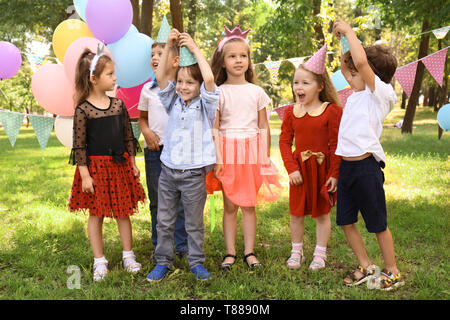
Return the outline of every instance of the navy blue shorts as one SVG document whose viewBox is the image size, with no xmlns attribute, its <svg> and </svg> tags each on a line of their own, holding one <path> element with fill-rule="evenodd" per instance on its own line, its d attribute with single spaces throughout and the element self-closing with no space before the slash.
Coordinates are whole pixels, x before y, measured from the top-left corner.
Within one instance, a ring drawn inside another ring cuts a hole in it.
<svg viewBox="0 0 450 320">
<path fill-rule="evenodd" d="M 385 231 L 387 227 L 387 218 L 385 194 L 383 186 L 384 180 L 384 174 L 381 168 L 384 167 L 384 162 L 378 163 L 373 156 L 371 156 L 359 161 L 348 161 L 342 160 L 339 169 L 339 174 L 337 196 L 337 213 L 336 222 L 338 226 L 353 224 L 358 221 L 358 211 L 360 211 L 365 222 L 368 232 L 373 233 L 377 233 Z"/>
</svg>

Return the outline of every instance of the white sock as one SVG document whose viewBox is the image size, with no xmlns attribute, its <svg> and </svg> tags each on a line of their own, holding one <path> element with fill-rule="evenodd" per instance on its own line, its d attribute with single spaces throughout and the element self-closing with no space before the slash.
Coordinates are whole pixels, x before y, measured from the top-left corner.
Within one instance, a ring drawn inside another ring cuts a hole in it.
<svg viewBox="0 0 450 320">
<path fill-rule="evenodd" d="M 123 258 L 129 255 L 134 255 L 134 254 L 133 250 L 129 250 L 131 251 L 123 251 Z"/>
<path fill-rule="evenodd" d="M 107 265 L 103 263 L 101 263 L 99 262 L 108 262 L 104 256 L 103 257 L 97 258 L 94 257 L 94 261 L 95 269 L 99 271 L 105 270 L 107 269 Z M 98 263 L 100 263 L 100 264 L 96 264 Z"/>
<path fill-rule="evenodd" d="M 302 247 L 303 243 L 302 242 L 296 243 L 292 242 L 292 250 L 300 251 L 300 254 L 296 253 L 291 253 L 294 255 L 301 255 L 302 250 L 303 251 Z"/>
</svg>

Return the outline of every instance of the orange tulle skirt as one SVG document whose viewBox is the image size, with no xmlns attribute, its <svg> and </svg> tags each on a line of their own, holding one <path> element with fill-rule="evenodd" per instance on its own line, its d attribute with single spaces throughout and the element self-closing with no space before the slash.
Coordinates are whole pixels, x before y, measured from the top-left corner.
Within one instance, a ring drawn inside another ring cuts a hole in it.
<svg viewBox="0 0 450 320">
<path fill-rule="evenodd" d="M 112 160 L 112 156 L 90 156 L 89 172 L 93 180 L 95 195 L 82 192 L 82 182 L 78 166 L 76 169 L 71 194 L 69 201 L 69 210 L 73 212 L 79 210 L 84 211 L 88 209 L 90 215 L 101 217 L 123 218 L 132 215 L 137 211 L 139 202 L 144 202 L 146 198 L 144 190 L 139 180 L 139 177 L 135 177 L 133 172 L 131 160 L 126 152 L 123 156 L 126 159 L 125 164 L 117 163 Z"/>
<path fill-rule="evenodd" d="M 206 178 L 206 186 L 208 194 L 222 190 L 229 199 L 236 205 L 246 207 L 255 207 L 257 203 L 272 202 L 277 200 L 281 193 L 282 187 L 279 182 L 278 171 L 267 156 L 267 149 L 260 136 L 257 135 L 249 138 L 228 138 L 221 135 L 219 138 L 223 161 L 223 171 L 218 174 L 218 179 L 216 179 L 213 172 L 209 173 Z"/>
</svg>

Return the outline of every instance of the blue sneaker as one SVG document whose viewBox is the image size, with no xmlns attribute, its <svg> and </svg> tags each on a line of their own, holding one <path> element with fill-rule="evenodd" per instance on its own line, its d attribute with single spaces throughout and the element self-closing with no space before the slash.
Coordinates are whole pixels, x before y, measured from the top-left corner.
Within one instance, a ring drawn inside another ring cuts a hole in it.
<svg viewBox="0 0 450 320">
<path fill-rule="evenodd" d="M 191 272 L 195 274 L 198 280 L 206 280 L 210 278 L 211 276 L 211 274 L 202 266 L 204 265 L 198 265 L 191 269 Z"/>
<path fill-rule="evenodd" d="M 154 281 L 161 281 L 164 277 L 166 273 L 167 273 L 169 269 L 168 267 L 163 265 L 157 264 L 153 270 L 146 276 L 147 281 L 153 282 Z"/>
</svg>

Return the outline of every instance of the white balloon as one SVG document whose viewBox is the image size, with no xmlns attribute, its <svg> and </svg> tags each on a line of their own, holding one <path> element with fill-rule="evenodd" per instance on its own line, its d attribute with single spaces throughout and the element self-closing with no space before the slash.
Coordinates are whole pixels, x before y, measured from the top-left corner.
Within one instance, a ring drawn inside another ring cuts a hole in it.
<svg viewBox="0 0 450 320">
<path fill-rule="evenodd" d="M 55 122 L 54 126 L 56 135 L 59 141 L 66 147 L 71 149 L 73 146 L 73 117 L 56 116 Z"/>
</svg>

